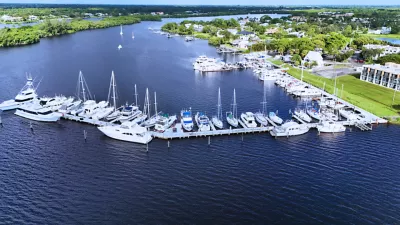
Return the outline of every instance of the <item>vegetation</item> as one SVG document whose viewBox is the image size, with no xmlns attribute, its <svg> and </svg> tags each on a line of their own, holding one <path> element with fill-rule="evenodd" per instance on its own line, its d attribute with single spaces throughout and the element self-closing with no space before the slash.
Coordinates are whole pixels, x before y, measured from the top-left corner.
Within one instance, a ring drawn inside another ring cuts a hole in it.
<svg viewBox="0 0 400 225">
<path fill-rule="evenodd" d="M 388 62 L 392 62 L 395 63 L 400 64 L 400 54 L 391 54 L 389 55 L 383 56 L 378 58 L 377 61 L 378 63 L 383 65 Z"/>
<path fill-rule="evenodd" d="M 8 47 L 32 44 L 40 41 L 40 38 L 55 36 L 74 33 L 80 31 L 94 29 L 99 29 L 122 25 L 138 23 L 141 21 L 140 17 L 134 16 L 122 16 L 118 17 L 108 17 L 98 21 L 91 21 L 79 19 L 75 19 L 70 21 L 62 20 L 47 20 L 42 23 L 32 26 L 25 26 L 18 28 L 5 28 L 0 30 L 0 47 Z"/>
<path fill-rule="evenodd" d="M 400 112 L 400 97 L 395 99 L 393 106 L 392 102 L 394 91 L 388 88 L 386 88 L 370 83 L 362 81 L 356 76 L 348 75 L 338 77 L 336 87 L 338 88 L 337 95 L 344 100 L 379 116 L 397 116 Z M 325 91 L 334 94 L 334 79 L 330 79 L 315 75 L 307 71 L 304 71 L 303 79 L 304 81 L 322 89 L 325 82 Z M 301 70 L 287 65 L 285 65 L 284 68 L 289 68 L 288 73 L 293 76 L 299 79 L 301 78 Z M 343 93 L 340 91 L 343 83 Z"/>
</svg>

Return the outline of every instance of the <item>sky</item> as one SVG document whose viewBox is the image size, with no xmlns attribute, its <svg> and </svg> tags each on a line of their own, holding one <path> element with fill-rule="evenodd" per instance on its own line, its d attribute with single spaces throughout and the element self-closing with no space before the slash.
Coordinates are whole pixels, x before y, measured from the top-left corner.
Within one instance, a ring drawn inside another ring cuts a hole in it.
<svg viewBox="0 0 400 225">
<path fill-rule="evenodd" d="M 284 0 L 280 1 L 272 0 L 0 0 L 0 3 L 40 3 L 75 4 L 79 3 L 82 4 L 128 4 L 165 5 L 278 5 L 322 5 L 375 5 L 400 5 L 400 0 L 382 0 L 378 1 L 374 0 L 323 0 L 325 1 L 317 0 L 305 0 L 301 1 L 297 0 Z"/>
</svg>

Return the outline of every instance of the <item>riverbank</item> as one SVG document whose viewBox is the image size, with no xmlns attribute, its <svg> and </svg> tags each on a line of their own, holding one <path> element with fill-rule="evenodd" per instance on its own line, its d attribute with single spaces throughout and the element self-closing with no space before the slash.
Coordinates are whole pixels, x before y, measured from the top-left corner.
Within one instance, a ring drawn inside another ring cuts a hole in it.
<svg viewBox="0 0 400 225">
<path fill-rule="evenodd" d="M 95 21 L 91 21 L 80 19 L 76 19 L 69 22 L 62 20 L 47 20 L 40 24 L 29 26 L 25 26 L 17 28 L 5 28 L 0 30 L 0 47 L 14 47 L 28 45 L 38 43 L 42 38 L 65 35 L 66 34 L 70 34 L 85 30 L 100 29 L 123 25 L 128 25 L 138 23 L 142 21 L 161 21 L 161 17 L 157 16 L 145 15 L 143 16 L 137 15 L 135 16 L 108 17 L 101 20 Z"/>
<path fill-rule="evenodd" d="M 367 36 L 373 38 L 389 38 L 396 39 L 400 40 L 400 34 L 363 34 L 363 36 Z"/>
<path fill-rule="evenodd" d="M 392 103 L 394 91 L 390 89 L 366 82 L 360 80 L 358 76 L 352 75 L 345 75 L 336 78 L 337 96 L 344 100 L 376 115 L 381 117 L 398 116 L 400 112 L 400 96 L 395 99 L 393 106 Z M 319 76 L 305 70 L 303 73 L 303 81 L 304 81 L 322 89 L 323 87 L 329 93 L 334 94 L 335 80 Z M 285 68 L 288 68 L 288 73 L 296 78 L 301 79 L 301 69 L 295 68 L 282 62 L 282 61 L 270 59 L 271 62 L 277 65 L 281 65 Z M 343 92 L 342 89 L 342 84 L 343 86 Z"/>
</svg>

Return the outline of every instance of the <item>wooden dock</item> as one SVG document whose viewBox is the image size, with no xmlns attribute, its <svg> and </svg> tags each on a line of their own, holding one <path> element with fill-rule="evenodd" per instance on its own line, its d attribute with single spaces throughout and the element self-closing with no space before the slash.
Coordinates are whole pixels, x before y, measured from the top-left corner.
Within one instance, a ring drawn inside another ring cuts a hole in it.
<svg viewBox="0 0 400 225">
<path fill-rule="evenodd" d="M 233 128 L 219 130 L 217 129 L 209 131 L 205 131 L 201 132 L 197 131 L 189 132 L 185 132 L 182 128 L 181 124 L 177 123 L 174 127 L 168 129 L 164 132 L 163 133 L 151 131 L 150 132 L 153 137 L 167 140 L 170 139 L 178 139 L 194 137 L 218 136 L 223 135 L 230 135 L 241 134 L 256 133 L 267 132 L 273 129 L 272 125 L 267 127 L 245 128 L 239 128 L 231 129 Z"/>
</svg>

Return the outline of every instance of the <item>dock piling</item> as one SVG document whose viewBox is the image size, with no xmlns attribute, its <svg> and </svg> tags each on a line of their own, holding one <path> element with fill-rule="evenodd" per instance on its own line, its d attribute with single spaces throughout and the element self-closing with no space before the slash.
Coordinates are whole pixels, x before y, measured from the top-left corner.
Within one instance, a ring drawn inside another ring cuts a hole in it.
<svg viewBox="0 0 400 225">
<path fill-rule="evenodd" d="M 4 127 L 3 126 L 1 115 L 1 111 L 0 113 L 0 127 Z"/>
<path fill-rule="evenodd" d="M 210 147 L 211 138 L 212 137 L 208 136 L 208 144 Z"/>
<path fill-rule="evenodd" d="M 170 141 L 168 139 L 167 145 L 169 149 L 170 147 Z"/>
<path fill-rule="evenodd" d="M 32 132 L 33 130 L 33 126 L 31 121 L 30 123 L 30 128 Z"/>
<path fill-rule="evenodd" d="M 85 143 L 87 140 L 87 134 L 86 130 L 83 131 Z"/>
</svg>

